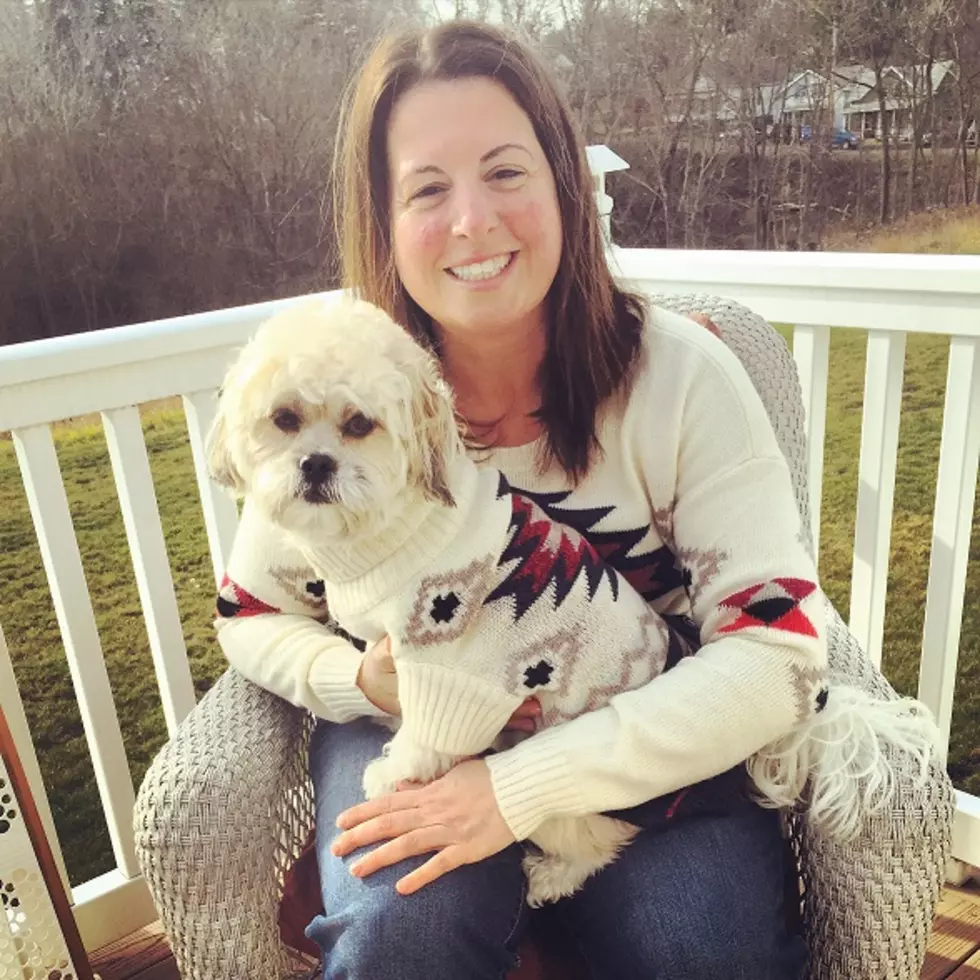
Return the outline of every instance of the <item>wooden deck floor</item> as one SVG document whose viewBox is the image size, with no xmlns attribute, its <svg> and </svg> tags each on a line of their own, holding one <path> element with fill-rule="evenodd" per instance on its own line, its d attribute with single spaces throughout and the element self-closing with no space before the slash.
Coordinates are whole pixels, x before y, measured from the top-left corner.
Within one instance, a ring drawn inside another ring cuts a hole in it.
<svg viewBox="0 0 980 980">
<path fill-rule="evenodd" d="M 941 899 L 933 925 L 933 932 L 929 941 L 926 959 L 921 976 L 922 980 L 980 980 L 980 888 L 963 889 L 948 888 Z"/>
<path fill-rule="evenodd" d="M 941 899 L 920 980 L 980 980 L 980 889 L 948 888 Z M 161 928 L 155 924 L 94 953 L 91 961 L 99 980 L 181 980 Z"/>
</svg>

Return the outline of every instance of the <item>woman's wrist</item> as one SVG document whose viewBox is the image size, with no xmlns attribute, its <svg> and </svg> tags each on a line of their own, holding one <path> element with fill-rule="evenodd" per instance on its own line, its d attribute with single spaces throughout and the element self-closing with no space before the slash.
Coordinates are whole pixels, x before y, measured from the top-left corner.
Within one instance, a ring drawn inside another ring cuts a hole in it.
<svg viewBox="0 0 980 980">
<path fill-rule="evenodd" d="M 490 773 L 494 794 L 501 814 L 517 840 L 526 839 L 546 820 L 554 816 L 578 812 L 579 795 L 576 780 L 563 749 L 558 728 L 544 730 L 506 750 L 485 757 Z"/>
</svg>

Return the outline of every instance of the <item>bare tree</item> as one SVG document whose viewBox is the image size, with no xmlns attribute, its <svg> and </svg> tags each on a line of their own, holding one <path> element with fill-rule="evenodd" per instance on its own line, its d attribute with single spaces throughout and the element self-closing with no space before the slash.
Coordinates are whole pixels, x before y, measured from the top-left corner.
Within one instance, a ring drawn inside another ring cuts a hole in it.
<svg viewBox="0 0 980 980">
<path fill-rule="evenodd" d="M 963 199 L 966 204 L 980 200 L 980 105 L 980 18 L 980 4 L 975 0 L 954 0 L 945 10 L 945 41 L 956 64 L 955 88 L 957 115 L 957 141 L 956 145 Z M 973 136 L 972 155 L 969 143 L 971 131 Z"/>
</svg>

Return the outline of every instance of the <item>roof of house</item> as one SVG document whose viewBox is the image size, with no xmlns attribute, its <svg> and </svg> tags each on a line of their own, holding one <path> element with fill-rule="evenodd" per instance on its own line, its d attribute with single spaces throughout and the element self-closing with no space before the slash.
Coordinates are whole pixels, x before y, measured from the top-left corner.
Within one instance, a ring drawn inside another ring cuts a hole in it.
<svg viewBox="0 0 980 980">
<path fill-rule="evenodd" d="M 885 69 L 883 75 L 883 82 L 885 90 L 885 109 L 903 108 L 907 103 L 907 93 L 913 92 L 921 96 L 925 95 L 928 90 L 927 81 L 927 64 L 901 66 L 890 66 Z M 931 67 L 931 91 L 936 94 L 947 78 L 955 77 L 955 62 L 951 60 L 935 61 Z M 871 82 L 866 91 L 849 101 L 849 107 L 860 107 L 868 105 L 878 106 L 878 97 L 872 72 Z"/>
</svg>

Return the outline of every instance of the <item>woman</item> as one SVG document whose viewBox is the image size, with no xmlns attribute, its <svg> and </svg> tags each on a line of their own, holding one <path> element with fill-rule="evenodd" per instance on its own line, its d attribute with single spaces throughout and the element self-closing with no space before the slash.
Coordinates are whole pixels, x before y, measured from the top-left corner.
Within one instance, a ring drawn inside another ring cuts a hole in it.
<svg viewBox="0 0 980 980">
<path fill-rule="evenodd" d="M 549 816 L 627 809 L 731 770 L 813 711 L 826 657 L 815 569 L 804 547 L 788 472 L 758 397 L 734 356 L 702 327 L 641 302 L 615 285 L 608 271 L 583 145 L 566 106 L 538 60 L 521 45 L 487 26 L 457 22 L 388 39 L 374 52 L 353 90 L 342 135 L 337 200 L 346 283 L 385 309 L 437 351 L 479 459 L 500 468 L 512 483 L 592 538 L 663 616 L 696 622 L 703 647 L 654 681 L 564 725 L 534 734 L 506 752 L 465 762 L 437 782 L 362 804 L 361 773 L 387 737 L 369 718 L 398 711 L 397 682 L 384 642 L 365 653 L 300 614 L 229 618 L 219 632 L 226 655 L 247 677 L 320 715 L 309 755 L 317 806 L 317 847 L 326 913 L 308 927 L 324 953 L 324 977 L 444 980 L 505 977 L 527 921 L 520 842 Z M 746 801 L 724 815 L 703 815 L 640 834 L 619 858 L 556 908 L 596 977 L 785 980 L 799 976 L 806 956 L 801 939 L 786 933 L 782 907 L 785 854 L 776 814 Z M 515 716 L 513 727 L 533 729 L 533 704 Z M 252 546 L 240 534 L 235 553 Z"/>
</svg>

